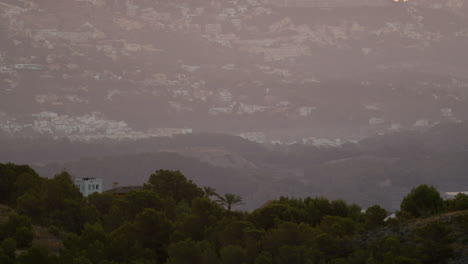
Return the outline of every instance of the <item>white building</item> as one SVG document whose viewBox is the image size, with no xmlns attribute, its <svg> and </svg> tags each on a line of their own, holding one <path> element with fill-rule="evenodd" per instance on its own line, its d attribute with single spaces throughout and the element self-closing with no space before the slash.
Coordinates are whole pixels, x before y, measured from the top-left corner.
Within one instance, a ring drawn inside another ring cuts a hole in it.
<svg viewBox="0 0 468 264">
<path fill-rule="evenodd" d="M 80 191 L 83 195 L 85 197 L 93 193 L 102 193 L 103 187 L 103 180 L 98 178 L 78 178 L 73 180 L 76 186 Z"/>
</svg>

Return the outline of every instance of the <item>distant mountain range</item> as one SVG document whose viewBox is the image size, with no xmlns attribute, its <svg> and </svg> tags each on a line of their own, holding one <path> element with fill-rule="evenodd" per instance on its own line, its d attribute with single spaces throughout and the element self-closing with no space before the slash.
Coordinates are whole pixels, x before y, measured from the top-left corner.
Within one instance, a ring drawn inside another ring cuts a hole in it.
<svg viewBox="0 0 468 264">
<path fill-rule="evenodd" d="M 103 140 L 88 142 L 78 142 L 65 139 L 55 140 L 44 138 L 16 138 L 0 137 L 0 163 L 13 162 L 20 164 L 33 164 L 35 169 L 43 176 L 50 177 L 64 169 L 76 177 L 103 177 L 105 189 L 111 188 L 113 182 L 118 182 L 120 186 L 141 184 L 147 181 L 150 174 L 159 169 L 179 170 L 199 185 L 215 187 L 220 193 L 236 193 L 244 198 L 247 208 L 254 208 L 282 195 L 291 197 L 320 196 L 345 199 L 357 203 L 365 208 L 377 203 L 391 210 L 398 210 L 402 197 L 412 188 L 420 184 L 434 185 L 442 192 L 468 191 L 468 123 L 438 125 L 423 131 L 418 130 L 390 133 L 365 139 L 357 143 L 346 143 L 339 146 L 319 147 L 301 144 L 268 146 L 259 144 L 234 136 L 218 134 L 194 134 L 163 138 L 116 141 Z"/>
<path fill-rule="evenodd" d="M 324 139 L 336 142 L 360 139 L 369 135 L 412 127 L 427 127 L 440 122 L 466 120 L 468 116 L 468 52 L 468 2 L 461 0 L 412 0 L 408 1 L 376 0 L 321 1 L 315 0 L 184 0 L 164 1 L 136 0 L 41 0 L 0 0 L 0 130 L 7 134 L 68 136 L 73 139 L 110 138 L 141 138 L 198 132 L 219 132 L 239 135 L 260 142 L 319 142 Z"/>
</svg>

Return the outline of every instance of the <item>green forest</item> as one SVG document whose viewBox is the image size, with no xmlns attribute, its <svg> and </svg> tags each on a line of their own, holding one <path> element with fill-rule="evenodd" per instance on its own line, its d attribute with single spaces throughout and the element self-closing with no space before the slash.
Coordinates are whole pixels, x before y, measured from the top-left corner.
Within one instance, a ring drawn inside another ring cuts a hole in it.
<svg viewBox="0 0 468 264">
<path fill-rule="evenodd" d="M 444 200 L 434 187 L 427 185 L 417 186 L 404 197 L 395 218 L 384 220 L 391 214 L 377 204 L 364 210 L 357 205 L 347 203 L 343 200 L 329 200 L 324 197 L 311 197 L 303 198 L 279 197 L 252 211 L 235 210 L 243 203 L 243 198 L 233 193 L 218 194 L 215 189 L 205 186 L 198 186 L 179 171 L 159 170 L 150 175 L 142 190 L 133 191 L 120 196 L 105 192 L 84 197 L 73 183 L 71 174 L 63 170 L 52 178 L 43 178 L 28 165 L 0 164 L 0 264 L 116 264 L 121 263 L 144 264 L 306 264 L 377 263 L 394 264 L 467 263 L 468 257 L 468 195 L 460 194 L 449 200 Z"/>
</svg>

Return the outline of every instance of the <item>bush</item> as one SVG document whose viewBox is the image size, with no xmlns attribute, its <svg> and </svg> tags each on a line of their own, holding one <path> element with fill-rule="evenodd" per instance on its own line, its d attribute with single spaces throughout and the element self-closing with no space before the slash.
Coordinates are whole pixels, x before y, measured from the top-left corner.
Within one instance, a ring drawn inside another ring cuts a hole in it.
<svg viewBox="0 0 468 264">
<path fill-rule="evenodd" d="M 73 264 L 92 264 L 92 262 L 87 258 L 83 256 L 79 256 L 81 257 L 76 258 L 73 260 Z"/>
<path fill-rule="evenodd" d="M 426 263 L 442 263 L 453 255 L 453 249 L 451 244 L 454 240 L 451 227 L 447 224 L 442 222 L 431 222 L 431 223 L 421 228 L 415 230 L 416 240 L 419 244 L 418 249 L 421 255 L 422 260 Z"/>
<path fill-rule="evenodd" d="M 374 228 L 380 226 L 384 224 L 384 221 L 387 215 L 387 211 L 381 207 L 377 205 L 368 208 L 365 213 L 365 217 L 366 225 L 370 228 Z"/>
<path fill-rule="evenodd" d="M 5 254 L 0 251 L 0 263 L 5 264 L 14 264 L 14 259 Z"/>
<path fill-rule="evenodd" d="M 31 222 L 29 218 L 25 216 L 14 214 L 10 214 L 7 221 L 0 227 L 0 236 L 14 238 L 19 248 L 26 248 L 30 246 L 33 238 L 33 234 Z"/>
<path fill-rule="evenodd" d="M 254 264 L 272 264 L 273 262 L 271 254 L 267 252 L 261 252 L 256 258 Z"/>
<path fill-rule="evenodd" d="M 7 238 L 1 242 L 0 248 L 0 252 L 1 252 L 5 255 L 10 258 L 15 258 L 16 242 L 15 240 L 11 238 Z M 0 263 L 4 263 L 2 262 L 0 261 Z"/>
<path fill-rule="evenodd" d="M 468 234 L 468 213 L 465 213 L 461 214 L 456 217 L 456 221 L 462 230 L 465 234 Z M 468 236 L 466 239 L 468 240 Z"/>
<path fill-rule="evenodd" d="M 48 227 L 48 232 L 57 237 L 60 237 L 61 233 L 60 228 L 56 227 L 58 226 L 52 225 Z"/>
<path fill-rule="evenodd" d="M 17 242 L 19 248 L 26 248 L 30 247 L 33 239 L 33 232 L 31 228 L 23 227 L 21 227 L 17 229 L 16 230 L 14 237 Z"/>
<path fill-rule="evenodd" d="M 466 210 L 468 209 L 468 195 L 461 193 L 459 193 L 452 199 L 446 201 L 446 206 L 449 211 L 453 211 Z"/>
<path fill-rule="evenodd" d="M 178 264 L 191 263 L 196 264 L 200 263 L 200 256 L 201 254 L 198 249 L 195 242 L 191 240 L 178 241 L 180 242 L 172 243 L 168 248 L 168 252 L 169 258 L 167 262 L 169 264 Z"/>
<path fill-rule="evenodd" d="M 442 211 L 444 207 L 444 202 L 438 191 L 432 186 L 425 185 L 421 185 L 416 188 L 412 190 L 408 195 L 404 197 L 400 207 L 402 212 L 406 212 L 415 217 L 424 217 L 436 214 Z"/>
<path fill-rule="evenodd" d="M 37 246 L 33 246 L 27 251 L 22 254 L 18 257 L 18 262 L 16 263 L 23 264 L 33 264 L 31 263 L 38 264 L 52 264 L 52 261 L 49 255 L 49 254 L 45 248 Z"/>
<path fill-rule="evenodd" d="M 233 245 L 229 245 L 221 249 L 221 255 L 222 263 L 225 264 L 243 264 L 246 259 L 246 253 L 244 249 L 242 247 Z"/>
</svg>

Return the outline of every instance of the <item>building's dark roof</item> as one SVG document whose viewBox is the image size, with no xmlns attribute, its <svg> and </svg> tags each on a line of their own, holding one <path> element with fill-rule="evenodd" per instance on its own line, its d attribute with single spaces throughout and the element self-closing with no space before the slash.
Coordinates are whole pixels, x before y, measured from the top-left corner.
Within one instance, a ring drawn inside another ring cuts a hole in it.
<svg viewBox="0 0 468 264">
<path fill-rule="evenodd" d="M 105 191 L 106 193 L 117 194 L 125 194 L 131 191 L 135 191 L 142 190 L 143 188 L 143 186 L 120 186 L 122 187 L 118 187 Z"/>
<path fill-rule="evenodd" d="M 83 178 L 81 179 L 86 181 L 89 180 L 94 180 L 97 178 L 93 178 L 87 177 L 85 178 Z"/>
</svg>

